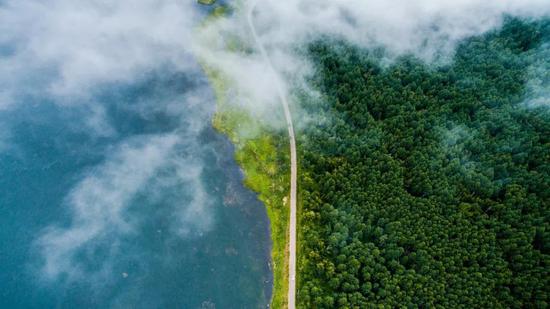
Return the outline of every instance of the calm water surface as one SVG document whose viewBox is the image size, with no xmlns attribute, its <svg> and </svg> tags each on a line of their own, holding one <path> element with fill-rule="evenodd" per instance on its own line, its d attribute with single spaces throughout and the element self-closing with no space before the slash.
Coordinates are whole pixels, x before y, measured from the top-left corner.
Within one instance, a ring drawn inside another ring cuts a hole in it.
<svg viewBox="0 0 550 309">
<path fill-rule="evenodd" d="M 64 104 L 37 97 L 23 97 L 17 108 L 0 113 L 0 213 L 0 308 L 265 308 L 269 302 L 271 287 L 269 224 L 264 207 L 252 192 L 242 186 L 242 173 L 233 159 L 233 149 L 228 140 L 209 127 L 215 103 L 203 75 L 187 76 L 157 72 L 150 74 L 131 84 L 109 86 L 97 92 L 88 104 Z"/>
</svg>

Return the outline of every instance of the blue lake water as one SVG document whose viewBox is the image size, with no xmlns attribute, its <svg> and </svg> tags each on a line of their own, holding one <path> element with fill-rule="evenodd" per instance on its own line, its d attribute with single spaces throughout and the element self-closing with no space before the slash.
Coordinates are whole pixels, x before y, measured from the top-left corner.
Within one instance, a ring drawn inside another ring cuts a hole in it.
<svg viewBox="0 0 550 309">
<path fill-rule="evenodd" d="M 229 141 L 211 128 L 210 123 L 215 103 L 206 81 L 200 72 L 193 76 L 158 72 L 145 75 L 135 83 L 104 87 L 84 104 L 67 104 L 31 96 L 19 98 L 16 107 L 0 113 L 0 308 L 266 308 L 271 295 L 271 285 L 269 225 L 265 210 L 254 193 L 243 187 L 241 171 L 233 159 L 233 148 Z"/>
</svg>

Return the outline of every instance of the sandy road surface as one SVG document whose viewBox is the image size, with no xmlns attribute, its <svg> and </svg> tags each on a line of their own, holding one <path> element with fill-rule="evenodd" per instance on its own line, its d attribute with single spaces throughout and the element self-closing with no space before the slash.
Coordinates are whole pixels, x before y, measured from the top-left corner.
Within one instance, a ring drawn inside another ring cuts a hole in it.
<svg viewBox="0 0 550 309">
<path fill-rule="evenodd" d="M 291 115 L 288 102 L 279 76 L 274 68 L 270 59 L 263 45 L 259 39 L 252 18 L 253 12 L 256 6 L 256 1 L 253 1 L 251 4 L 247 13 L 247 22 L 256 45 L 272 73 L 276 77 L 275 84 L 280 100 L 283 106 L 285 118 L 287 125 L 290 144 L 291 164 L 290 195 L 290 211 L 289 234 L 289 277 L 288 306 L 289 309 L 295 309 L 296 281 L 296 211 L 297 177 L 297 158 L 295 137 Z"/>
</svg>

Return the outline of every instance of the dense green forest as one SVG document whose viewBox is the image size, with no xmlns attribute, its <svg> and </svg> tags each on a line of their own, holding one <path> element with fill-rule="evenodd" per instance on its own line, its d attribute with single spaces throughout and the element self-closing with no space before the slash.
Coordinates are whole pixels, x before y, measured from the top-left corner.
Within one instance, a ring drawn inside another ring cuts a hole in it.
<svg viewBox="0 0 550 309">
<path fill-rule="evenodd" d="M 334 39 L 322 38 L 308 45 L 307 54 L 316 67 L 310 83 L 321 93 L 321 102 L 302 97 L 301 106 L 315 119 L 299 135 L 301 173 L 300 180 L 299 283 L 298 300 L 300 308 L 354 308 L 385 307 L 544 308 L 549 305 L 550 289 L 550 114 L 548 105 L 528 105 L 533 67 L 547 66 L 550 59 L 542 57 L 550 42 L 550 24 L 548 20 L 532 22 L 508 19 L 500 30 L 464 40 L 457 48 L 453 60 L 445 64 L 429 65 L 409 55 L 382 66 L 379 51 L 364 50 Z M 538 81 L 548 85 L 550 72 L 545 71 Z"/>
</svg>

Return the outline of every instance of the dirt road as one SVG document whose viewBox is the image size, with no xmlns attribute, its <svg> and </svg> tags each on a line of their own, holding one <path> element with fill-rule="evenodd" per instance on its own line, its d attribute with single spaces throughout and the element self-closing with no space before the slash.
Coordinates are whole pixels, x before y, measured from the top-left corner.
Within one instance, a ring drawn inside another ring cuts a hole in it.
<svg viewBox="0 0 550 309">
<path fill-rule="evenodd" d="M 287 124 L 290 146 L 291 169 L 290 190 L 290 211 L 289 234 L 289 277 L 288 306 L 289 309 L 295 309 L 296 287 L 296 216 L 297 182 L 297 162 L 296 145 L 292 119 L 287 99 L 280 77 L 274 68 L 270 59 L 263 45 L 259 39 L 252 18 L 253 12 L 256 6 L 256 2 L 254 0 L 251 4 L 247 13 L 247 21 L 254 40 L 257 47 L 272 73 L 275 77 L 275 85 L 281 102 L 283 106 L 285 118 Z"/>
</svg>

